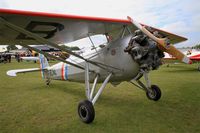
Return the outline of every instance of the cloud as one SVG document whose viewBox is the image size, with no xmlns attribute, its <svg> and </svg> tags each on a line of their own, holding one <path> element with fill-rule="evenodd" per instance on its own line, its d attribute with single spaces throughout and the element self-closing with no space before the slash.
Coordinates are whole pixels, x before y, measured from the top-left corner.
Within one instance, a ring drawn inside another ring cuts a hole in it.
<svg viewBox="0 0 200 133">
<path fill-rule="evenodd" d="M 176 22 L 164 25 L 161 29 L 165 30 L 178 34 L 184 34 L 190 32 L 194 31 L 193 30 L 193 29 L 189 27 L 189 25 L 182 21 L 177 21 L 179 22 Z"/>
<path fill-rule="evenodd" d="M 199 43 L 200 41 L 200 30 L 198 22 L 197 25 L 193 23 L 192 24 L 191 26 L 190 24 L 183 22 L 185 21 L 180 21 L 176 22 L 164 25 L 161 29 L 171 32 L 176 34 L 181 35 L 189 39 L 185 42 L 178 44 L 177 43 L 177 47 L 186 47 L 193 46 Z"/>
<path fill-rule="evenodd" d="M 194 30 L 199 32 L 200 30 L 200 15 L 197 15 L 192 18 L 194 28 L 196 29 Z"/>
<path fill-rule="evenodd" d="M 2 0 L 0 3 L 0 7 L 4 8 L 8 8 L 8 5 L 6 1 Z"/>
</svg>

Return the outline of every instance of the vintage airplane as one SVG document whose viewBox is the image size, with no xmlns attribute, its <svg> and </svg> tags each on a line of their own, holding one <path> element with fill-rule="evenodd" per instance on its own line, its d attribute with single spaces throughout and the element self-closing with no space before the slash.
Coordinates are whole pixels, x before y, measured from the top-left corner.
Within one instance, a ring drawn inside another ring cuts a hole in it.
<svg viewBox="0 0 200 133">
<path fill-rule="evenodd" d="M 193 54 L 188 56 L 190 59 L 191 60 L 198 63 L 200 62 L 200 53 L 198 52 L 197 54 Z M 200 65 L 199 63 L 197 70 L 198 69 L 199 72 L 200 70 Z"/>
<path fill-rule="evenodd" d="M 132 84 L 145 91 L 148 98 L 155 101 L 159 100 L 161 96 L 161 91 L 158 86 L 151 84 L 148 74 L 151 70 L 155 70 L 162 64 L 160 59 L 164 57 L 163 51 L 167 52 L 184 62 L 190 64 L 191 62 L 189 58 L 188 58 L 174 47 L 171 43 L 175 44 L 187 40 L 186 38 L 142 24 L 140 24 L 128 17 L 127 20 L 106 18 L 79 16 L 60 14 L 24 11 L 5 9 L 0 9 L 0 44 L 14 45 L 18 44 L 40 53 L 39 59 L 41 63 L 40 68 L 13 70 L 7 72 L 8 75 L 12 76 L 16 76 L 17 73 L 25 72 L 42 71 L 43 77 L 47 79 L 47 84 L 49 84 L 51 79 L 72 81 L 79 82 L 85 82 L 85 90 L 87 99 L 80 102 L 78 106 L 78 114 L 81 120 L 86 123 L 91 123 L 95 117 L 94 105 L 104 89 L 107 83 L 109 82 L 116 85 L 123 81 L 130 81 Z M 82 56 L 58 45 L 60 43 L 65 44 L 85 37 L 89 37 L 94 48 L 94 52 L 88 56 Z M 58 57 L 56 57 L 32 47 L 29 45 L 36 45 L 38 44 L 47 44 L 68 53 L 73 58 L 65 59 Z M 107 39 L 107 43 L 103 46 L 96 48 L 91 37 L 98 34 L 105 35 Z M 61 62 L 50 67 L 45 57 L 53 58 L 61 61 Z M 102 83 L 101 87 L 95 91 L 96 85 L 98 82 Z M 146 82 L 146 84 L 142 83 L 140 79 L 143 75 Z M 89 85 L 93 82 L 92 86 Z"/>
<path fill-rule="evenodd" d="M 193 49 L 189 50 L 184 54 L 187 55 L 188 58 L 190 58 L 190 60 L 193 60 L 191 61 L 199 63 L 200 62 L 200 51 L 196 49 Z M 200 70 L 200 64 L 199 64 L 197 69 L 198 69 L 199 72 Z"/>
<path fill-rule="evenodd" d="M 184 51 L 183 52 L 191 61 L 199 63 L 200 61 L 200 51 L 197 49 L 192 49 Z M 164 51 L 165 56 L 164 59 L 167 60 L 176 60 L 176 57 L 174 57 L 171 55 L 165 52 Z M 197 70 L 200 71 L 200 65 L 198 65 Z"/>
</svg>

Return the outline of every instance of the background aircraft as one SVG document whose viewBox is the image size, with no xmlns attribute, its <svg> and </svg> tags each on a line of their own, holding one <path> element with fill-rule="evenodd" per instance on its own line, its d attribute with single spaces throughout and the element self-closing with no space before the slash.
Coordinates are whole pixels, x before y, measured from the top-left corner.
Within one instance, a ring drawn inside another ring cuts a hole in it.
<svg viewBox="0 0 200 133">
<path fill-rule="evenodd" d="M 8 71 L 7 75 L 16 76 L 16 73 L 20 73 L 37 71 L 41 71 L 44 79 L 45 77 L 48 85 L 52 79 L 57 80 L 65 80 L 79 82 L 85 82 L 85 91 L 87 99 L 80 102 L 78 106 L 78 114 L 81 120 L 86 123 L 91 123 L 95 117 L 94 105 L 108 82 L 110 82 L 115 85 L 123 81 L 130 81 L 132 84 L 145 91 L 147 97 L 151 100 L 158 101 L 161 96 L 161 89 L 156 85 L 152 85 L 148 75 L 150 71 L 158 69 L 162 62 L 161 60 L 164 56 L 163 51 L 168 52 L 180 60 L 186 63 L 191 63 L 190 59 L 188 58 L 174 47 L 171 43 L 175 44 L 187 40 L 186 38 L 139 23 L 133 21 L 130 17 L 126 20 L 106 18 L 102 18 L 70 15 L 56 14 L 36 12 L 22 11 L 4 9 L 0 9 L 0 28 L 1 32 L 0 37 L 0 43 L 9 45 L 18 44 L 40 53 L 39 59 L 41 63 L 40 68 L 35 68 L 15 70 Z M 85 37 L 89 38 L 93 47 L 93 53 L 83 56 L 73 52 L 58 45 L 59 44 L 72 42 Z M 54 56 L 39 50 L 28 45 L 36 45 L 38 44 L 47 44 L 70 54 L 70 58 L 66 60 L 62 58 Z M 103 35 L 107 38 L 107 43 L 98 47 L 95 46 L 92 36 L 100 34 Z M 47 60 L 44 56 L 63 61 L 55 65 L 49 66 Z M 99 89 L 95 92 L 96 85 L 99 81 L 103 83 Z M 140 80 L 144 75 L 145 83 Z M 92 86 L 89 85 L 93 82 Z"/>
<path fill-rule="evenodd" d="M 186 54 L 190 59 L 190 60 L 199 62 L 200 60 L 200 50 L 196 49 L 190 49 L 192 50 L 188 50 Z M 198 70 L 200 71 L 200 66 L 199 64 Z"/>
<path fill-rule="evenodd" d="M 197 62 L 200 62 L 200 50 L 196 49 L 180 49 L 180 51 L 182 51 L 191 61 L 199 63 Z M 172 56 L 172 55 L 169 54 L 165 52 L 165 54 L 164 52 L 165 56 L 164 59 L 167 60 L 176 60 L 177 58 Z M 197 69 L 200 71 L 200 64 Z"/>
</svg>

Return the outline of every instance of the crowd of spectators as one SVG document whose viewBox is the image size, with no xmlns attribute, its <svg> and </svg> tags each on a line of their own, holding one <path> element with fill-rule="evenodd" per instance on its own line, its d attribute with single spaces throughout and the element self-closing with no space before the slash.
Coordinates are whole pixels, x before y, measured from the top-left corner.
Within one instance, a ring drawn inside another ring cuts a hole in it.
<svg viewBox="0 0 200 133">
<path fill-rule="evenodd" d="M 11 63 L 11 61 L 13 58 L 18 62 L 22 62 L 21 56 L 22 57 L 27 57 L 32 56 L 31 53 L 27 52 L 20 53 L 16 53 L 4 52 L 5 53 L 0 53 L 0 63 Z"/>
<path fill-rule="evenodd" d="M 0 54 L 0 63 L 11 63 L 11 54 L 3 53 L 4 54 Z"/>
<path fill-rule="evenodd" d="M 11 63 L 11 60 L 14 59 L 18 62 L 22 62 L 22 58 L 20 57 L 30 57 L 32 56 L 37 57 L 38 55 L 38 53 L 31 53 L 31 51 L 27 51 L 29 52 L 20 52 L 12 53 L 8 52 L 0 53 L 0 63 Z M 54 56 L 64 58 L 62 59 L 67 59 L 69 56 L 70 55 L 62 52 L 48 52 L 48 54 L 50 54 Z M 53 60 L 55 59 L 48 58 L 48 60 Z"/>
</svg>

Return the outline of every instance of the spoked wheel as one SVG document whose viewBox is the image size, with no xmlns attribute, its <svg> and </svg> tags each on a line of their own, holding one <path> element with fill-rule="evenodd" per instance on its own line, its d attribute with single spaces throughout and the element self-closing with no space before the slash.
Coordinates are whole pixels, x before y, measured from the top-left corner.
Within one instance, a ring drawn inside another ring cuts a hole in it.
<svg viewBox="0 0 200 133">
<path fill-rule="evenodd" d="M 92 102 L 91 102 L 87 100 L 83 100 L 85 101 L 81 101 L 78 106 L 78 113 L 81 120 L 85 123 L 90 123 L 94 120 L 95 116 L 95 112 Z"/>
<path fill-rule="evenodd" d="M 146 93 L 147 97 L 151 100 L 158 101 L 161 97 L 161 91 L 159 87 L 155 85 L 152 85 L 151 88 L 152 91 L 151 92 L 147 91 Z"/>
</svg>

